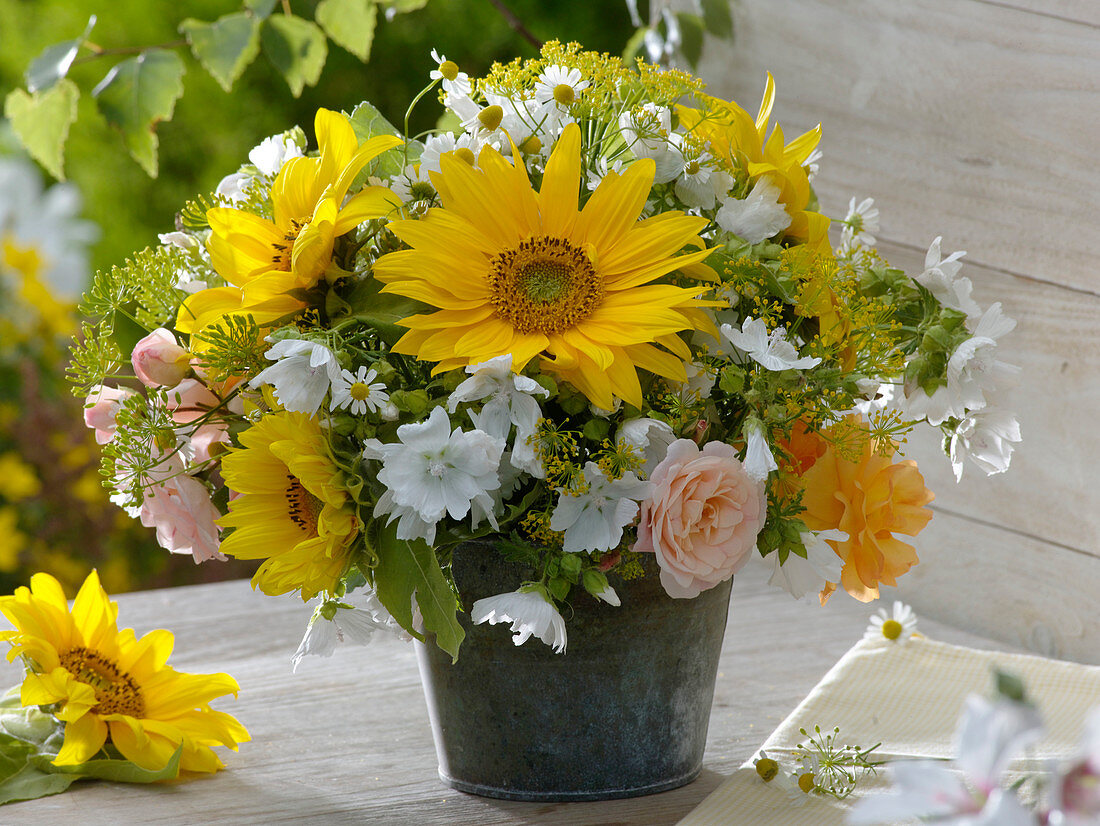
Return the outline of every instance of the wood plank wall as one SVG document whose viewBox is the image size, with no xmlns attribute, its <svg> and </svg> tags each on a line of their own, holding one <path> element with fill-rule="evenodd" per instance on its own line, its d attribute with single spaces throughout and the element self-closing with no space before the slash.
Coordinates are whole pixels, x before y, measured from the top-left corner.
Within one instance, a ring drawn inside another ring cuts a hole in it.
<svg viewBox="0 0 1100 826">
<path fill-rule="evenodd" d="M 1009 399 L 1024 432 L 1009 473 L 989 478 L 971 467 L 958 486 L 934 438 L 915 441 L 909 449 L 937 496 L 935 518 L 915 543 L 923 562 L 903 579 L 896 595 L 927 615 L 1048 655 L 1100 664 L 1100 54 L 1100 1 L 1082 0 L 735 0 L 735 43 L 708 43 L 702 73 L 714 94 L 733 98 L 755 113 L 768 69 L 776 76 L 776 117 L 791 137 L 821 122 L 823 159 L 816 185 L 825 213 L 843 219 L 850 196 L 873 196 L 882 213 L 879 247 L 892 263 L 918 273 L 931 239 L 942 234 L 944 252 L 967 250 L 964 270 L 982 307 L 999 300 L 1019 326 L 1005 342 L 1001 359 L 1023 366 L 1021 382 Z"/>
</svg>

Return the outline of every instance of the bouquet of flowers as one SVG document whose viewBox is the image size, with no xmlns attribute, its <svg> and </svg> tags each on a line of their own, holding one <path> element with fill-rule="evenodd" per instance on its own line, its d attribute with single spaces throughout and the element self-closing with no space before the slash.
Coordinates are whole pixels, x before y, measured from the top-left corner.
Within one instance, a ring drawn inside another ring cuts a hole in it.
<svg viewBox="0 0 1100 826">
<path fill-rule="evenodd" d="M 820 126 L 790 141 L 771 119 L 775 88 L 769 75 L 758 114 L 707 94 L 699 78 L 550 42 L 538 58 L 498 65 L 476 80 L 439 54 L 424 94 L 435 91 L 443 108 L 437 131 L 411 137 L 365 102 L 348 114 L 318 110 L 314 151 L 299 128 L 267 139 L 210 195 L 187 204 L 159 245 L 97 277 L 83 304 L 90 320 L 77 346 L 72 374 L 103 448 L 103 473 L 117 503 L 155 530 L 164 548 L 200 559 L 262 559 L 252 583 L 265 593 L 320 598 L 303 648 L 322 651 L 353 630 L 382 626 L 434 637 L 454 657 L 463 636 L 455 611 L 470 610 L 472 621 L 511 622 L 517 645 L 534 635 L 563 652 L 568 638 L 561 607 L 585 592 L 615 607 L 620 601 L 606 575 L 639 576 L 651 554 L 669 596 L 689 599 L 725 580 L 757 553 L 775 568 L 773 580 L 796 596 L 842 588 L 865 601 L 918 562 L 906 541 L 928 523 L 932 496 L 915 464 L 896 456 L 908 430 L 923 422 L 942 431 L 957 474 L 968 457 L 988 472 L 1004 471 L 1020 432 L 1014 418 L 991 405 L 991 391 L 1016 369 L 997 360 L 998 339 L 1015 325 L 996 304 L 981 310 L 955 253 L 943 258 L 937 238 L 915 278 L 889 266 L 874 249 L 878 212 L 869 199 L 850 206 L 834 250 L 813 191 Z M 461 607 L 448 578 L 452 550 L 479 538 L 531 572 L 520 589 Z M 149 334 L 128 342 L 113 323 L 122 314 Z"/>
</svg>

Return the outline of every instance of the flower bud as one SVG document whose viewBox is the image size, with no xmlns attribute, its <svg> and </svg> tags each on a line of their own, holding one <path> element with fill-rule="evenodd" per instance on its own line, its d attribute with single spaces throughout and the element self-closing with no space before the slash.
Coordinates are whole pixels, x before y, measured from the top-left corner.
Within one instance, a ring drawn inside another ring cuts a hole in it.
<svg viewBox="0 0 1100 826">
<path fill-rule="evenodd" d="M 184 348 L 178 345 L 174 335 L 165 328 L 158 328 L 137 343 L 132 354 L 132 364 L 136 375 L 146 386 L 176 387 L 190 371 L 190 353 Z"/>
</svg>

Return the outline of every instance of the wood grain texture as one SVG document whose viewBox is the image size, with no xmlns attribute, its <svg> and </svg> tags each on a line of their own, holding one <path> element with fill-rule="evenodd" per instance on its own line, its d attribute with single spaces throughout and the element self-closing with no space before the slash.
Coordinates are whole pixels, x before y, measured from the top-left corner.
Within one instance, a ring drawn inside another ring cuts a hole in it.
<svg viewBox="0 0 1100 826">
<path fill-rule="evenodd" d="M 548 804 L 495 801 L 450 791 L 437 780 L 434 748 L 412 646 L 381 635 L 367 647 L 344 647 L 332 659 L 310 659 L 293 675 L 289 663 L 310 612 L 290 598 L 267 598 L 253 593 L 244 581 L 120 595 L 120 624 L 141 632 L 164 626 L 176 635 L 175 668 L 196 672 L 228 671 L 241 683 L 240 699 L 216 705 L 240 718 L 254 738 L 236 754 L 222 751 L 229 769 L 214 776 L 167 785 L 140 786 L 106 783 L 79 783 L 61 795 L 0 808 L 0 823 L 100 826 L 127 824 L 369 823 L 375 826 L 518 826 L 522 824 L 654 826 L 677 823 L 749 756 L 845 651 L 861 637 L 872 608 L 838 595 L 824 609 L 814 601 L 795 602 L 785 593 L 767 585 L 765 567 L 759 563 L 738 574 L 721 661 L 702 777 L 684 788 L 649 797 L 594 803 Z M 922 631 L 935 639 L 978 647 L 1008 649 L 972 634 L 922 619 Z M 0 680 L 5 687 L 20 681 L 19 668 L 0 664 Z"/>
<path fill-rule="evenodd" d="M 969 249 L 980 264 L 1100 294 L 1100 274 L 1094 252 L 1100 245 L 1100 222 L 1095 221 L 1100 174 L 1096 160 L 1100 130 L 1100 31 L 1093 25 L 975 0 L 743 0 L 733 5 L 737 37 L 733 44 L 708 43 L 702 74 L 713 93 L 734 98 L 754 112 L 770 69 L 777 83 L 776 117 L 790 136 L 822 122 L 824 162 L 817 186 L 825 212 L 842 218 L 851 195 L 874 196 L 883 210 L 882 237 L 923 249 L 937 235 L 945 235 L 956 248 Z M 1078 3 L 1068 10 L 1087 10 L 1096 4 Z"/>
</svg>

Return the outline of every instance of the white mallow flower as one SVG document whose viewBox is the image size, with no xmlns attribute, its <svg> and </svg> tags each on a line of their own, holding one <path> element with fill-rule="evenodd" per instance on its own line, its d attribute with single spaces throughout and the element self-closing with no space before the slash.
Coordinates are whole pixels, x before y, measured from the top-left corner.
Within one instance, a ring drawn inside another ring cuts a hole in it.
<svg viewBox="0 0 1100 826">
<path fill-rule="evenodd" d="M 767 557 L 773 561 L 774 569 L 768 584 L 784 589 L 796 599 L 800 599 L 808 593 L 818 593 L 829 583 L 839 583 L 843 562 L 826 540 L 841 542 L 848 538 L 848 534 L 837 529 L 818 532 L 804 532 L 800 534 L 806 553 L 806 557 L 791 552 L 784 563 L 780 564 L 778 551 L 774 552 Z"/>
<path fill-rule="evenodd" d="M 585 551 L 608 551 L 618 546 L 622 539 L 623 528 L 634 520 L 639 510 L 639 502 L 649 496 L 653 484 L 638 479 L 633 472 L 626 472 L 620 479 L 609 480 L 594 462 L 587 462 L 584 469 L 584 477 L 589 489 L 578 495 L 560 489 L 558 502 L 551 516 L 550 529 L 556 531 L 564 531 L 563 550 L 570 553 Z"/>
<path fill-rule="evenodd" d="M 750 244 L 755 244 L 765 240 L 786 229 L 790 224 L 790 217 L 783 204 L 779 203 L 781 190 L 764 177 L 760 177 L 745 199 L 725 199 L 714 219 L 722 229 L 743 239 Z"/>
<path fill-rule="evenodd" d="M 809 369 L 820 363 L 821 359 L 816 357 L 807 357 L 799 358 L 796 348 L 787 339 L 783 328 L 777 328 L 769 333 L 764 319 L 754 319 L 750 316 L 744 320 L 740 330 L 729 324 L 723 324 L 720 329 L 722 334 L 731 344 L 767 369 L 777 371 L 792 369 Z"/>
<path fill-rule="evenodd" d="M 879 211 L 872 198 L 865 198 L 857 205 L 854 196 L 850 201 L 848 212 L 842 226 L 842 243 L 853 243 L 867 247 L 873 247 L 876 242 L 875 233 L 879 231 Z"/>
<path fill-rule="evenodd" d="M 496 437 L 507 438 L 512 424 L 519 432 L 530 434 L 534 432 L 542 415 L 534 395 L 549 396 L 549 391 L 532 378 L 512 372 L 512 355 L 508 353 L 478 364 L 468 366 L 465 371 L 471 376 L 459 384 L 448 398 L 448 410 L 453 413 L 460 403 L 490 399 L 481 407 L 477 426 Z"/>
<path fill-rule="evenodd" d="M 621 424 L 616 437 L 616 444 L 620 446 L 628 445 L 636 451 L 643 459 L 642 469 L 648 478 L 659 463 L 665 458 L 669 445 L 676 440 L 677 436 L 668 424 L 660 420 L 648 418 L 634 418 L 625 421 Z"/>
<path fill-rule="evenodd" d="M 950 440 L 950 459 L 957 481 L 961 480 L 966 459 L 970 460 L 989 475 L 1005 472 L 1009 467 L 1014 443 L 1021 441 L 1020 426 L 1012 413 L 992 407 L 986 407 L 970 413 L 960 421 Z"/>
<path fill-rule="evenodd" d="M 379 600 L 374 590 L 367 585 L 340 598 L 321 601 L 314 611 L 300 645 L 292 657 L 293 670 L 296 671 L 302 659 L 308 655 L 330 657 L 339 643 L 348 642 L 365 645 L 370 642 L 375 631 L 381 630 L 393 634 L 406 641 L 410 641 L 411 637 L 397 622 Z"/>
<path fill-rule="evenodd" d="M 679 144 L 681 137 L 672 132 L 670 109 L 651 103 L 647 103 L 633 111 L 623 112 L 619 118 L 620 131 L 630 150 L 637 158 L 651 158 L 656 164 L 654 183 L 666 183 L 678 177 L 684 168 L 685 161 Z"/>
<path fill-rule="evenodd" d="M 254 389 L 264 384 L 274 385 L 276 398 L 288 411 L 316 414 L 332 384 L 340 375 L 340 368 L 336 355 L 324 345 L 301 339 L 284 339 L 277 342 L 265 353 L 265 357 L 276 362 L 261 372 L 248 383 Z"/>
<path fill-rule="evenodd" d="M 248 156 L 250 161 L 263 175 L 271 177 L 277 176 L 283 165 L 292 158 L 303 157 L 304 153 L 301 147 L 291 134 L 284 134 L 268 137 L 250 151 Z"/>
<path fill-rule="evenodd" d="M 937 426 L 950 417 L 962 418 L 967 412 L 981 409 L 987 405 L 985 393 L 1013 383 L 1021 368 L 996 359 L 997 339 L 1014 329 L 1016 321 L 1002 313 L 1001 304 L 997 302 L 990 306 L 982 316 L 971 337 L 960 343 L 948 359 L 947 370 L 947 385 L 937 389 L 930 397 L 919 387 L 909 392 L 905 405 L 909 414 L 916 418 L 926 418 L 931 425 Z"/>
<path fill-rule="evenodd" d="M 540 589 L 535 587 L 497 595 L 475 601 L 471 610 L 471 619 L 474 624 L 480 624 L 487 621 L 491 624 L 511 623 L 514 645 L 519 646 L 534 636 L 553 648 L 555 653 L 566 653 L 567 637 L 565 622 L 554 605 Z"/>
<path fill-rule="evenodd" d="M 452 519 L 461 519 L 469 515 L 473 499 L 500 487 L 498 471 L 505 441 L 479 430 L 465 432 L 458 428 L 452 430 L 447 413 L 442 407 L 436 407 L 425 422 L 401 425 L 397 430 L 398 443 L 384 444 L 375 439 L 365 441 L 364 458 L 380 458 L 384 464 L 377 477 L 386 488 L 397 511 L 408 507 L 424 522 L 434 525 L 448 513 Z"/>
<path fill-rule="evenodd" d="M 1039 819 L 1023 807 L 1013 792 L 1002 788 L 1002 776 L 1010 761 L 1039 739 L 1042 729 L 1038 714 L 1033 707 L 1006 700 L 994 703 L 976 694 L 968 697 L 956 736 L 954 750 L 957 755 L 953 763 L 930 760 L 903 760 L 890 764 L 888 770 L 894 785 L 893 793 L 868 796 L 853 806 L 848 822 L 854 826 L 927 819 L 946 826 L 1039 826 Z"/>
<path fill-rule="evenodd" d="M 390 399 L 382 382 L 372 383 L 377 376 L 376 369 L 368 369 L 366 365 L 360 365 L 356 374 L 348 370 L 344 370 L 331 381 L 332 397 L 330 405 L 330 412 L 340 408 L 349 408 L 352 415 L 364 415 L 368 410 L 373 413 L 381 409 Z"/>
<path fill-rule="evenodd" d="M 964 313 L 970 318 L 978 317 L 981 313 L 980 307 L 971 296 L 972 282 L 967 277 L 957 277 L 962 265 L 959 260 L 965 255 L 965 251 L 957 251 L 945 258 L 941 258 L 941 244 L 942 236 L 937 236 L 931 244 L 926 254 L 924 271 L 913 279 L 931 292 L 934 297 L 944 306 Z"/>
<path fill-rule="evenodd" d="M 779 469 L 767 439 L 763 425 L 757 418 L 749 418 L 743 430 L 747 443 L 745 456 L 742 465 L 750 477 L 757 481 L 764 481 L 772 471 Z"/>
</svg>

